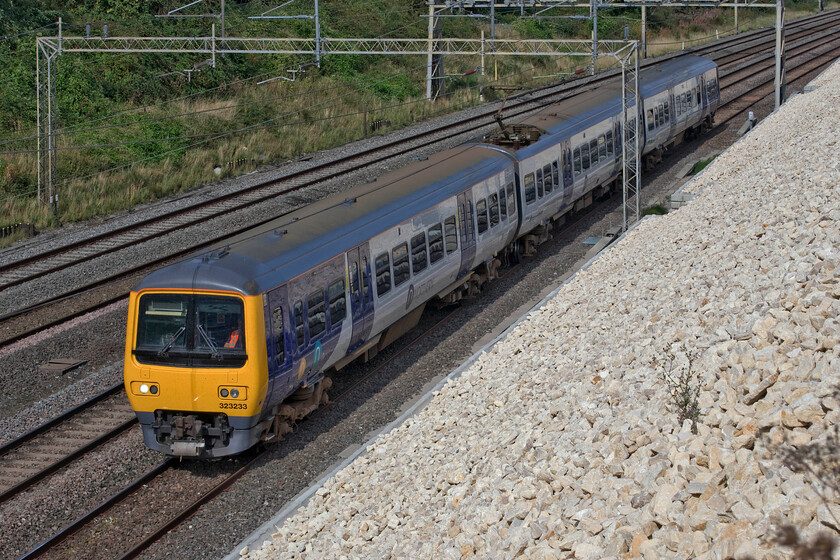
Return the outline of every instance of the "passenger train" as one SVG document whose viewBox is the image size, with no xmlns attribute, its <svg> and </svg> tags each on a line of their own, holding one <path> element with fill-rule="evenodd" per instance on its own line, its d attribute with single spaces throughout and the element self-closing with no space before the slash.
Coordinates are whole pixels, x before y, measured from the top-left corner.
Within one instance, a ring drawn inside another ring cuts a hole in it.
<svg viewBox="0 0 840 560">
<path fill-rule="evenodd" d="M 415 325 L 428 301 L 451 303 L 480 291 L 482 285 L 495 277 L 502 262 L 530 252 L 548 237 L 551 226 L 620 184 L 622 123 L 620 82 L 554 104 L 490 137 L 449 149 L 281 217 L 223 246 L 148 274 L 130 293 L 124 370 L 125 387 L 149 448 L 174 456 L 216 458 L 237 453 L 291 431 L 293 423 L 324 403 L 331 376 L 355 360 L 368 360 Z M 719 100 L 717 66 L 698 56 L 683 56 L 645 69 L 640 76 L 641 103 L 634 115 L 646 125 L 638 129 L 645 159 L 654 164 L 669 147 L 711 125 Z"/>
</svg>

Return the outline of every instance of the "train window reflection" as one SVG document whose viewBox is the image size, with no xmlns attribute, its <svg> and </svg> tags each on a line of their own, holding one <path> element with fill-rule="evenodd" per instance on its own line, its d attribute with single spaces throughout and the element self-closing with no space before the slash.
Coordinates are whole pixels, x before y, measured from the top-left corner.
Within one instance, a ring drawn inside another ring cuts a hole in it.
<svg viewBox="0 0 840 560">
<path fill-rule="evenodd" d="M 390 259 L 388 253 L 383 253 L 376 257 L 375 263 L 376 271 L 376 276 L 377 296 L 381 297 L 382 296 L 391 290 L 391 280 Z"/>
<path fill-rule="evenodd" d="M 394 286 L 398 286 L 408 280 L 410 276 L 409 260 L 407 243 L 404 242 L 392 249 L 392 256 L 394 276 Z"/>
<path fill-rule="evenodd" d="M 458 246 L 457 234 L 456 219 L 454 215 L 446 219 L 444 223 L 445 229 L 445 239 L 446 253 L 450 254 L 457 250 Z"/>
</svg>

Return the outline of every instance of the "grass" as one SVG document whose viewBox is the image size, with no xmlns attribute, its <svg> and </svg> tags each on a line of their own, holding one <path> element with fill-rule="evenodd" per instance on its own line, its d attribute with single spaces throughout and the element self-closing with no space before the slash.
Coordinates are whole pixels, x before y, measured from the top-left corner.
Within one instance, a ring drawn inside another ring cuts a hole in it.
<svg viewBox="0 0 840 560">
<path fill-rule="evenodd" d="M 695 175 L 701 171 L 711 163 L 717 156 L 712 157 L 704 160 L 697 161 L 689 173 L 689 175 Z"/>
</svg>

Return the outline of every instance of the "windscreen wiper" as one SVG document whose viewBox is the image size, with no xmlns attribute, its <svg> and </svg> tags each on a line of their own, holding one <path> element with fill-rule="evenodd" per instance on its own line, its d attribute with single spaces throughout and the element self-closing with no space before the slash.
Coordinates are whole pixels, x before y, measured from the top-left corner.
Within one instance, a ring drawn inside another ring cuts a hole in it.
<svg viewBox="0 0 840 560">
<path fill-rule="evenodd" d="M 198 330 L 206 344 L 211 348 L 212 352 L 212 358 L 217 359 L 221 359 L 221 354 L 218 350 L 201 324 L 198 324 Z"/>
<path fill-rule="evenodd" d="M 176 332 L 165 346 L 158 351 L 157 355 L 160 357 L 164 357 L 168 352 L 175 342 L 185 331 L 185 326 L 181 326 Z"/>
</svg>

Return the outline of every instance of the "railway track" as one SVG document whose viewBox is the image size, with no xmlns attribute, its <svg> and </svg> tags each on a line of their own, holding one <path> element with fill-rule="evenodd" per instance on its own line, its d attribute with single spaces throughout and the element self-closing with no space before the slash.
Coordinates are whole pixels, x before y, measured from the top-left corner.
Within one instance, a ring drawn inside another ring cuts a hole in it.
<svg viewBox="0 0 840 560">
<path fill-rule="evenodd" d="M 0 475 L 0 504 L 6 501 L 122 433 L 136 423 L 136 417 L 122 391 L 122 383 L 107 390 L 8 443 L 0 447 L 0 461 L 3 465 Z"/>
<path fill-rule="evenodd" d="M 245 188 L 234 195 L 227 195 L 202 201 L 186 208 L 152 218 L 93 237 L 0 266 L 0 290 L 11 288 L 109 254 L 250 206 L 281 196 L 292 196 L 295 191 L 436 143 L 453 135 L 474 133 L 487 126 L 496 110 L 494 106 L 485 110 L 479 115 L 417 134 L 391 145 L 374 147 L 360 153 L 322 163 L 307 170 Z M 193 252 L 217 245 L 242 232 L 260 226 L 263 222 L 249 225 L 241 230 L 219 234 L 185 249 L 157 256 L 137 265 L 48 298 L 27 307 L 9 312 L 0 317 L 0 348 L 51 326 L 123 299 L 136 280 L 149 271 Z M 716 59 L 721 66 L 734 64 L 748 55 L 757 56 L 765 61 L 772 57 L 772 30 L 760 30 L 728 38 L 693 51 Z M 577 92 L 579 88 L 591 88 L 616 73 L 608 72 L 595 77 L 529 91 L 526 95 L 513 96 L 507 101 L 505 119 L 513 119 L 549 102 Z M 799 48 L 794 41 L 801 40 L 811 44 L 813 35 L 828 36 L 840 25 L 840 10 L 799 20 L 788 27 L 787 34 L 790 53 Z M 729 52 L 737 46 L 745 44 L 742 52 Z M 63 309 L 55 312 L 56 305 Z"/>
</svg>

